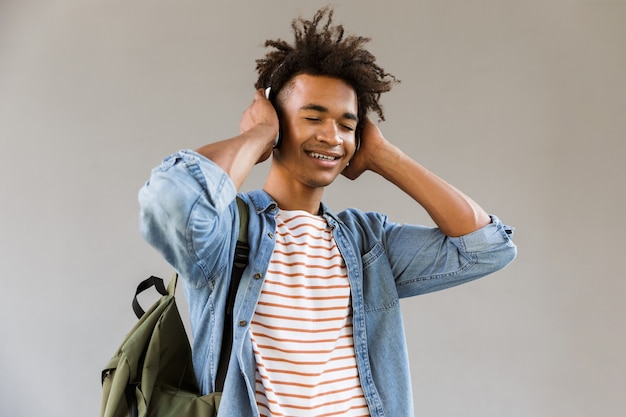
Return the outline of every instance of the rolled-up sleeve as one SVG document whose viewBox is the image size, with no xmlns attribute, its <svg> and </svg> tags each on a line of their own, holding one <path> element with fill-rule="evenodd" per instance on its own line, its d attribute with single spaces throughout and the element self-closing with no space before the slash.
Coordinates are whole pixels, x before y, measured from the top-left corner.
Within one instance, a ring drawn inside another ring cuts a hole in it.
<svg viewBox="0 0 626 417">
<path fill-rule="evenodd" d="M 395 233 L 393 247 L 401 239 L 404 243 L 404 249 L 390 251 L 402 254 L 395 260 L 400 262 L 395 265 L 399 297 L 405 297 L 432 292 L 462 284 L 500 270 L 513 261 L 517 254 L 517 248 L 512 239 L 514 229 L 503 224 L 497 216 L 491 215 L 491 223 L 471 233 L 458 237 L 449 237 L 444 235 L 437 229 L 432 229 L 428 232 L 418 232 L 419 238 L 413 240 L 413 245 L 408 245 L 408 241 L 412 239 L 410 227 L 403 227 L 404 231 Z M 407 250 L 410 246 L 414 250 Z M 398 239 L 399 234 L 402 238 Z"/>
<path fill-rule="evenodd" d="M 153 169 L 150 178 L 141 189 L 138 196 L 140 208 L 140 231 L 145 240 L 159 251 L 167 261 L 185 278 L 194 279 L 193 286 L 200 286 L 211 280 L 216 271 L 220 253 L 230 246 L 226 244 L 231 238 L 233 214 L 228 208 L 235 198 L 236 188 L 226 173 L 211 161 L 194 151 L 184 150 L 167 157 L 159 166 Z"/>
</svg>

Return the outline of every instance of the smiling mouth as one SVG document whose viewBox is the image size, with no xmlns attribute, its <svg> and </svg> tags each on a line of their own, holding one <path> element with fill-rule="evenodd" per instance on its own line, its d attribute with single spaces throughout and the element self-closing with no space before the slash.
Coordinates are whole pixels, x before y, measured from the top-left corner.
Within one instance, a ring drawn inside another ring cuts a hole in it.
<svg viewBox="0 0 626 417">
<path fill-rule="evenodd" d="M 338 159 L 338 157 L 326 155 L 315 152 L 309 152 L 308 154 L 310 157 L 322 160 L 329 161 L 333 161 Z"/>
</svg>

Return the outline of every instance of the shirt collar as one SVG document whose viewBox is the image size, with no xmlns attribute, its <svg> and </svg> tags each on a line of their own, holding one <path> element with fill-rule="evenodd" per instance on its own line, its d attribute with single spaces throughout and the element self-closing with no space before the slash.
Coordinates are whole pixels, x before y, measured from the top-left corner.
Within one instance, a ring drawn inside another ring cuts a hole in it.
<svg viewBox="0 0 626 417">
<path fill-rule="evenodd" d="M 273 215 L 276 215 L 278 211 L 278 206 L 271 196 L 262 189 L 259 189 L 246 193 L 252 203 L 257 213 L 266 212 Z M 337 216 L 322 202 L 320 205 L 320 215 L 325 218 L 329 225 L 334 228 L 339 220 Z"/>
</svg>

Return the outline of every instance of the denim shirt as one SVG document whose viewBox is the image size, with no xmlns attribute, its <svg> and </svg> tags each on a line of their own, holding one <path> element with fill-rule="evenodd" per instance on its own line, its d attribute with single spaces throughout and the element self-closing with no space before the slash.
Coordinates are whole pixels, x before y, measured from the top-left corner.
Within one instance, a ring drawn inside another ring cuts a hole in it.
<svg viewBox="0 0 626 417">
<path fill-rule="evenodd" d="M 393 223 L 383 215 L 350 209 L 335 215 L 322 203 L 320 213 L 330 226 L 347 268 L 351 291 L 354 347 L 362 388 L 372 416 L 402 417 L 414 415 L 408 357 L 399 299 L 443 289 L 467 282 L 503 268 L 516 257 L 516 248 L 511 239 L 512 229 L 503 225 L 497 217 L 491 215 L 492 223 L 472 233 L 459 237 L 448 237 L 435 228 Z M 168 157 L 156 168 L 139 194 L 141 231 L 144 238 L 160 252 L 182 277 L 190 311 L 194 365 L 201 392 L 213 392 L 219 359 L 226 301 L 239 222 L 235 187 L 227 174 L 211 161 L 195 152 L 186 150 Z M 235 303 L 233 329 L 233 347 L 219 411 L 220 416 L 258 416 L 255 398 L 255 363 L 249 330 L 275 243 L 274 236 L 278 206 L 267 193 L 260 190 L 240 195 L 249 206 L 249 226 L 250 262 L 241 279 Z"/>
</svg>

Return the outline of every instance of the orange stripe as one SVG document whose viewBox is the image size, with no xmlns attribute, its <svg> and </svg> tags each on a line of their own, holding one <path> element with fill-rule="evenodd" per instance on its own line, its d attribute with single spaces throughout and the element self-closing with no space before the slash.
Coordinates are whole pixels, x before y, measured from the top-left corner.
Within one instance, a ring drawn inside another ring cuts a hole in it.
<svg viewBox="0 0 626 417">
<path fill-rule="evenodd" d="M 343 410 L 331 413 L 323 414 L 316 416 L 319 417 L 330 417 L 343 414 L 344 413 L 349 410 L 353 410 L 366 407 L 366 405 L 362 406 L 355 406 L 351 407 L 347 410 Z M 282 413 L 276 412 L 272 413 L 274 414 L 268 414 L 260 413 L 260 417 L 286 417 L 286 415 Z M 370 417 L 369 413 L 361 415 L 354 417 Z M 263 404 L 259 405 L 263 407 L 270 411 L 268 407 Z"/>
<path fill-rule="evenodd" d="M 269 339 L 281 342 L 298 343 L 304 343 L 308 344 L 313 343 L 328 343 L 338 341 L 335 339 L 323 339 L 307 340 L 297 339 L 281 338 L 261 333 L 255 333 L 255 336 L 262 338 Z M 340 335 L 338 339 L 352 338 L 352 335 L 348 334 L 343 334 L 345 335 Z"/>
<path fill-rule="evenodd" d="M 294 251 L 285 252 L 277 249 L 275 249 L 274 252 L 282 255 L 289 256 L 306 256 L 307 258 L 318 259 L 331 260 L 335 258 L 342 258 L 341 254 L 337 254 L 330 256 L 307 254 L 306 252 Z M 277 243 L 287 247 L 298 246 L 303 246 L 308 245 L 305 243 L 288 243 L 288 244 L 281 242 L 277 242 Z M 328 251 L 329 248 L 325 247 L 317 246 L 319 247 L 313 247 L 317 249 L 322 249 Z"/>
<path fill-rule="evenodd" d="M 330 243 L 333 241 L 332 236 L 326 237 L 320 237 L 308 232 L 301 233 L 299 234 L 295 234 L 287 232 L 283 232 L 279 230 L 277 230 L 275 234 L 278 237 L 290 237 L 294 239 L 296 239 L 304 237 L 309 237 L 316 241 L 326 242 Z"/>
<path fill-rule="evenodd" d="M 275 251 L 280 254 L 289 256 L 292 255 L 303 255 L 315 257 L 321 257 L 321 255 L 309 255 L 304 252 L 299 252 L 292 249 L 295 247 L 306 247 L 310 249 L 318 250 L 327 252 L 331 250 L 332 246 L 326 246 L 314 245 L 309 242 L 286 242 L 276 241 Z M 291 250 L 284 252 L 277 248 L 278 245 Z"/>
<path fill-rule="evenodd" d="M 314 269 L 318 269 L 329 270 L 343 267 L 341 263 L 326 265 L 307 264 L 306 262 L 289 262 L 277 260 L 274 260 L 270 263 L 273 265 L 277 264 L 289 267 L 299 266 L 303 266 L 307 268 Z"/>
<path fill-rule="evenodd" d="M 330 231 L 325 221 L 320 221 L 316 223 L 311 223 L 305 222 L 290 226 L 287 225 L 297 219 L 305 217 L 306 216 L 297 216 L 287 219 L 283 219 L 278 224 L 277 222 L 277 227 L 284 227 L 293 230 L 303 227 L 309 227 L 323 232 Z"/>
<path fill-rule="evenodd" d="M 341 327 L 322 329 L 316 329 L 310 330 L 299 328 L 290 328 L 286 327 L 274 326 L 252 320 L 252 324 L 270 329 L 279 330 L 289 331 L 303 333 L 319 333 L 332 332 L 336 332 L 344 328 L 352 327 L 352 324 L 346 324 L 345 326 Z"/>
<path fill-rule="evenodd" d="M 289 284 L 278 281 L 275 281 L 270 279 L 266 279 L 265 282 L 266 284 L 270 284 L 278 286 L 281 286 L 289 288 L 301 288 L 315 290 L 320 290 L 325 289 L 323 290 L 334 289 L 345 289 L 350 288 L 350 285 L 330 285 L 312 286 L 301 284 Z"/>
<path fill-rule="evenodd" d="M 301 306 L 296 309 L 299 311 L 324 311 L 341 310 L 345 310 L 347 306 L 343 306 L 321 307 L 314 307 L 306 308 Z M 259 301 L 257 305 L 287 309 L 292 309 L 295 307 L 277 303 L 272 303 L 263 301 Z"/>
<path fill-rule="evenodd" d="M 271 392 L 275 392 L 276 396 L 287 397 L 305 399 L 313 399 L 336 394 L 353 390 L 360 388 L 360 385 L 357 385 L 345 388 L 326 392 L 321 392 L 315 395 L 305 395 L 283 392 L 269 391 Z M 358 398 L 365 398 L 362 396 L 356 396 L 351 399 Z M 261 394 L 261 393 L 257 391 L 257 394 Z"/>
<path fill-rule="evenodd" d="M 275 351 L 292 354 L 307 354 L 311 355 L 315 354 L 320 355 L 325 355 L 331 353 L 336 350 L 347 349 L 352 349 L 353 347 L 352 345 L 338 346 L 332 349 L 324 350 L 319 350 L 289 349 L 279 348 L 275 346 L 271 345 L 260 345 L 259 343 L 258 347 L 270 351 Z M 302 373 L 302 375 L 308 375 L 312 376 L 316 375 L 319 376 L 324 372 L 316 374 Z M 261 366 L 261 363 L 257 364 Z M 350 369 L 349 367 L 345 369 Z"/>
<path fill-rule="evenodd" d="M 313 389 L 324 385 L 328 385 L 342 382 L 354 379 L 354 376 L 349 376 L 345 377 L 339 378 L 333 380 L 329 380 L 320 382 L 316 384 L 308 384 L 289 381 L 282 381 L 280 380 L 272 381 L 273 386 L 279 385 L 306 388 Z M 270 380 L 267 376 L 260 375 L 261 379 L 266 380 Z M 258 384 L 262 384 L 262 381 L 257 380 Z M 273 392 L 272 388 L 267 391 Z"/>
<path fill-rule="evenodd" d="M 263 367 L 267 372 L 271 372 L 275 374 L 279 374 L 294 375 L 308 377 L 317 377 L 327 373 L 338 372 L 354 369 L 352 366 L 348 366 L 339 368 L 332 368 L 326 369 L 321 372 L 313 373 L 285 370 L 269 368 L 265 367 L 264 364 L 257 364 Z"/>
<path fill-rule="evenodd" d="M 345 278 L 345 276 L 336 274 L 326 275 L 318 275 L 298 273 L 284 273 L 280 271 L 271 270 L 266 271 L 270 274 L 278 275 L 289 278 L 297 278 L 297 277 L 313 279 L 328 279 Z"/>
<path fill-rule="evenodd" d="M 329 417 L 343 414 L 349 410 L 353 410 L 363 408 L 368 409 L 367 403 L 363 405 L 357 405 L 349 407 L 347 410 L 342 410 L 335 412 L 318 415 L 317 417 Z M 369 411 L 367 414 L 364 414 L 360 416 L 355 416 L 358 417 L 370 417 Z"/>
<path fill-rule="evenodd" d="M 310 242 L 287 242 L 275 241 L 275 248 L 279 246 L 286 248 L 293 248 L 297 246 L 302 248 L 304 247 L 315 250 L 326 251 L 330 251 L 331 246 L 327 246 L 315 245 Z M 277 253 L 289 256 L 290 255 L 300 255 L 305 254 L 304 252 L 292 251 L 283 252 L 279 249 L 275 249 L 276 251 Z"/>
<path fill-rule="evenodd" d="M 331 401 L 313 406 L 302 406 L 280 403 L 274 400 L 267 399 L 267 402 L 271 404 L 277 404 L 282 408 L 286 408 L 304 410 L 313 410 L 333 405 L 348 403 L 349 402 L 356 399 L 361 399 L 365 397 L 362 395 L 357 395 L 349 398 L 333 401 Z M 343 411 L 328 413 L 330 414 L 324 414 L 324 416 L 343 414 L 346 410 L 341 410 Z M 359 408 L 363 408 L 367 405 L 355 405 L 348 408 L 348 409 Z"/>
<path fill-rule="evenodd" d="M 339 300 L 346 299 L 346 297 L 342 295 L 336 296 L 316 297 L 312 297 L 296 295 L 291 295 L 275 292 L 262 290 L 262 294 L 267 295 L 274 295 L 283 298 L 295 299 L 316 300 Z"/>
<path fill-rule="evenodd" d="M 256 314 L 258 316 L 273 318 L 293 321 L 306 322 L 320 322 L 339 321 L 343 322 L 348 316 L 345 315 L 341 316 L 330 317 L 324 318 L 314 318 L 316 319 L 288 316 L 278 315 L 266 313 L 261 313 L 257 311 Z"/>
<path fill-rule="evenodd" d="M 279 357 L 263 357 L 268 362 L 281 362 L 294 364 L 299 365 L 325 365 L 333 361 L 337 361 L 349 359 L 353 357 L 350 355 L 347 356 L 332 357 L 325 361 L 300 361 L 290 360 L 285 358 Z M 254 350 L 254 353 L 259 354 L 261 353 L 257 350 Z"/>
</svg>

